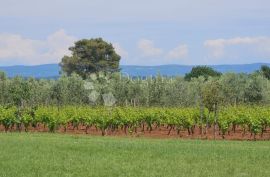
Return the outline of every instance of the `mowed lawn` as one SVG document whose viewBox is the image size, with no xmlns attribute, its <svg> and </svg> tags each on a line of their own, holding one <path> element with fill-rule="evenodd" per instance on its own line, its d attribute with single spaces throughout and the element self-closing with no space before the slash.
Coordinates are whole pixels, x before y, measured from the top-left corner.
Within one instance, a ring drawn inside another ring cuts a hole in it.
<svg viewBox="0 0 270 177">
<path fill-rule="evenodd" d="M 270 176 L 270 142 L 211 141 L 168 139 L 128 138 L 110 137 L 65 135 L 61 134 L 9 133 L 0 133 L 0 177 L 85 177 L 89 176 L 104 177 L 116 177 L 120 176 L 125 177 L 129 176 L 140 177 L 140 176 L 149 177 L 167 176 L 208 177 L 266 177 Z"/>
</svg>

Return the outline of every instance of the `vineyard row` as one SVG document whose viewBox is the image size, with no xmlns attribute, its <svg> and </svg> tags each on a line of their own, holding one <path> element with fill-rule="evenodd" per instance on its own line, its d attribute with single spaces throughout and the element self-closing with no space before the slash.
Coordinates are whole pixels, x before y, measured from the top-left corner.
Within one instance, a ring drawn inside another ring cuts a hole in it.
<svg viewBox="0 0 270 177">
<path fill-rule="evenodd" d="M 61 127 L 66 130 L 68 126 L 72 126 L 75 130 L 79 126 L 85 126 L 86 134 L 91 127 L 94 127 L 105 135 L 108 130 L 113 131 L 120 130 L 131 133 L 136 133 L 139 131 L 151 131 L 159 127 L 165 127 L 168 131 L 168 136 L 173 130 L 178 132 L 185 130 L 192 135 L 196 127 L 200 129 L 201 134 L 210 127 L 214 127 L 216 132 L 224 137 L 225 134 L 235 131 L 235 127 L 240 127 L 243 133 L 244 134 L 249 133 L 255 137 L 259 133 L 262 137 L 266 131 L 270 126 L 270 108 L 257 106 L 250 107 L 246 106 L 230 107 L 223 108 L 215 114 L 206 110 L 201 110 L 198 108 L 147 108 L 121 107 L 110 108 L 100 107 L 76 106 L 68 106 L 59 108 L 55 107 L 43 107 L 19 109 L 15 107 L 0 107 L 0 124 L 4 129 L 7 132 L 15 129 L 19 131 L 28 131 L 29 127 L 36 128 L 42 126 L 46 127 L 50 132 L 54 132 Z"/>
</svg>

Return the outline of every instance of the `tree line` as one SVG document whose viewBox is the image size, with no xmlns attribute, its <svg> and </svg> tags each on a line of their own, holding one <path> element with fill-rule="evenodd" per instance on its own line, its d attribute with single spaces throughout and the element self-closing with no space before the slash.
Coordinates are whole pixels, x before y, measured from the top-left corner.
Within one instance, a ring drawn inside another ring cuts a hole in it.
<svg viewBox="0 0 270 177">
<path fill-rule="evenodd" d="M 269 80 L 261 73 L 257 72 L 250 74 L 246 74 L 226 73 L 217 77 L 205 77 L 201 76 L 192 78 L 188 80 L 181 76 L 171 77 L 166 77 L 159 75 L 155 77 L 139 78 L 135 78 L 124 76 L 119 73 L 106 74 L 102 73 L 91 74 L 88 78 L 84 79 L 76 73 L 69 76 L 63 75 L 58 79 L 54 80 L 27 78 L 19 77 L 9 78 L 2 71 L 0 74 L 0 90 L 1 88 L 0 101 L 0 105 L 14 105 L 20 107 L 33 107 L 41 105 L 55 105 L 59 106 L 70 105 L 104 105 L 104 95 L 110 95 L 115 101 L 114 106 L 153 106 L 176 107 L 185 107 L 203 104 L 203 105 L 212 110 L 215 105 L 231 105 L 254 104 L 269 104 L 270 98 Z"/>
</svg>

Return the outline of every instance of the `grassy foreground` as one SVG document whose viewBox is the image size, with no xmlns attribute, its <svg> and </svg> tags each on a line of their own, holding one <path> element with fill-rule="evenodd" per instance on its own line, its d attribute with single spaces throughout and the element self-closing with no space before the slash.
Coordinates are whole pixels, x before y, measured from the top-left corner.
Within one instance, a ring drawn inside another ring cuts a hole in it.
<svg viewBox="0 0 270 177">
<path fill-rule="evenodd" d="M 210 177 L 263 177 L 270 176 L 270 142 L 247 142 L 225 141 L 214 141 L 182 140 L 174 139 L 164 140 L 140 138 L 98 137 L 52 134 L 36 134 L 0 133 L 0 177 L 46 177 L 78 177 L 97 176 L 95 177 L 132 176 L 137 177 L 142 176 L 149 177 L 166 176 L 171 177 L 175 176 Z"/>
</svg>

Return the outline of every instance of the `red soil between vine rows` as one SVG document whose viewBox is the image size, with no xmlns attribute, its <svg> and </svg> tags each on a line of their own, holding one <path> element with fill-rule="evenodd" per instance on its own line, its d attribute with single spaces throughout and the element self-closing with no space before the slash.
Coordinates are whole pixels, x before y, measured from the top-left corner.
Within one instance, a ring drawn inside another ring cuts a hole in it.
<svg viewBox="0 0 270 177">
<path fill-rule="evenodd" d="M 138 133 L 121 130 L 114 130 L 116 131 L 107 130 L 105 136 L 109 136 L 130 137 L 146 137 L 164 139 L 170 138 L 187 139 L 194 139 L 213 140 L 214 138 L 213 127 L 209 128 L 207 133 L 202 135 L 200 134 L 200 130 L 197 126 L 194 130 L 194 133 L 189 135 L 188 130 L 182 130 L 178 135 L 176 130 L 172 130 L 169 135 L 169 130 L 165 127 L 156 127 L 152 131 L 146 130 L 142 131 L 139 127 L 136 132 Z M 67 127 L 66 132 L 64 127 L 60 127 L 55 133 L 70 134 L 83 134 L 91 136 L 101 136 L 102 134 L 101 130 L 98 130 L 94 127 L 90 127 L 87 131 L 85 126 L 81 125 L 74 129 L 71 125 Z M 250 132 L 246 132 L 244 136 L 242 131 L 238 126 L 235 132 L 231 131 L 230 130 L 230 134 L 226 133 L 224 137 L 224 140 L 254 140 L 254 136 Z M 263 137 L 260 133 L 255 136 L 256 140 L 270 140 L 270 129 L 268 129 L 263 133 Z M 44 125 L 39 125 L 37 128 L 30 127 L 28 131 L 31 132 L 49 132 L 48 128 L 43 126 Z M 222 135 L 216 130 L 216 140 L 223 140 Z M 14 127 L 7 132 L 18 132 L 18 130 Z M 0 131 L 4 133 L 4 127 L 0 125 Z M 25 131 L 24 130 L 23 126 L 21 131 Z"/>
</svg>

